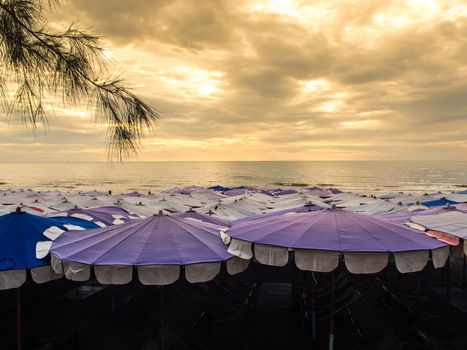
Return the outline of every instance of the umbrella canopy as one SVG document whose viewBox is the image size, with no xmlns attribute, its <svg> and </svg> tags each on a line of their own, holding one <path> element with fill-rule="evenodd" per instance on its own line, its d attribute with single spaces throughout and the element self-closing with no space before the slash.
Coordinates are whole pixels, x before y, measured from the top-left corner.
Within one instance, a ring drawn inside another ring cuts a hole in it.
<svg viewBox="0 0 467 350">
<path fill-rule="evenodd" d="M 67 230 L 81 230 L 92 229 L 100 227 L 97 223 L 76 217 L 64 216 L 61 216 L 52 218 L 58 223 L 63 225 Z"/>
<path fill-rule="evenodd" d="M 294 196 L 292 197 L 288 196 L 284 198 L 282 197 L 278 200 L 274 202 L 276 203 L 270 204 L 275 208 L 272 210 L 278 210 L 294 208 L 301 206 L 309 205 L 313 205 L 318 206 L 322 208 L 331 208 L 331 206 L 317 199 L 311 197 L 301 196 Z"/>
<path fill-rule="evenodd" d="M 214 191 L 222 192 L 225 191 L 232 189 L 231 188 L 218 185 L 209 187 L 207 188 Z"/>
<path fill-rule="evenodd" d="M 299 192 L 293 189 L 287 189 L 277 188 L 275 189 L 261 189 L 260 192 L 271 196 L 280 196 L 285 195 L 298 193 Z"/>
<path fill-rule="evenodd" d="M 0 289 L 5 289 L 16 288 L 20 286 L 25 282 L 26 276 L 26 269 L 31 269 L 31 274 L 34 281 L 38 283 L 43 283 L 61 277 L 61 274 L 56 274 L 50 269 L 49 262 L 46 258 L 53 239 L 54 239 L 67 230 L 66 224 L 60 222 L 53 219 L 43 217 L 19 211 L 5 215 L 0 217 Z"/>
<path fill-rule="evenodd" d="M 459 204 L 459 202 L 454 201 L 444 198 L 439 198 L 441 199 L 437 199 L 423 202 L 421 204 L 425 206 L 430 207 L 445 206 L 455 204 Z"/>
<path fill-rule="evenodd" d="M 432 200 L 439 199 L 440 196 L 443 196 L 440 194 L 431 194 L 433 195 L 426 194 L 419 196 L 415 196 L 411 194 L 401 194 L 400 196 L 396 197 L 390 199 L 391 202 L 395 203 L 399 203 L 402 205 L 413 205 L 418 203 L 427 202 Z"/>
<path fill-rule="evenodd" d="M 309 187 L 304 189 L 307 190 L 307 194 L 316 196 L 324 198 L 329 197 L 333 194 L 332 193 L 326 190 L 322 189 L 318 187 Z"/>
<path fill-rule="evenodd" d="M 289 208 L 281 210 L 269 212 L 257 215 L 247 217 L 238 219 L 234 221 L 237 224 L 243 222 L 251 221 L 259 219 L 263 219 L 271 217 L 275 217 L 286 214 L 293 213 L 299 213 L 315 211 L 322 209 L 322 207 L 310 203 L 299 207 Z"/>
<path fill-rule="evenodd" d="M 236 187 L 234 187 L 229 190 L 224 191 L 223 194 L 229 196 L 237 196 L 245 194 L 252 191 L 256 191 L 256 189 L 252 187 L 240 186 Z"/>
<path fill-rule="evenodd" d="M 64 272 L 67 278 L 77 281 L 89 280 L 90 274 L 90 267 L 94 265 L 94 270 L 97 280 L 104 284 L 122 284 L 129 283 L 132 279 L 133 267 L 137 267 L 139 280 L 144 284 L 157 285 L 163 285 L 173 283 L 180 277 L 180 266 L 184 266 L 186 280 L 193 282 L 203 282 L 214 278 L 220 271 L 221 262 L 228 260 L 227 268 L 230 273 L 240 272 L 240 268 L 246 268 L 247 264 L 239 259 L 234 259 L 220 239 L 219 234 L 221 227 L 193 220 L 187 220 L 159 214 L 148 218 L 120 225 L 85 231 L 68 232 L 55 241 L 51 249 L 53 268 L 58 272 Z"/>
<path fill-rule="evenodd" d="M 185 219 L 190 219 L 197 220 L 208 223 L 224 227 L 229 227 L 231 226 L 231 222 L 227 220 L 217 217 L 210 215 L 199 213 L 193 210 L 190 210 L 183 213 L 176 213 L 171 215 L 174 217 Z"/>
<path fill-rule="evenodd" d="M 295 263 L 300 269 L 321 272 L 330 272 L 338 266 L 339 256 L 343 255 L 346 267 L 351 273 L 376 273 L 385 268 L 388 262 L 389 253 L 394 254 L 396 266 L 400 272 L 413 272 L 422 270 L 427 262 L 431 251 L 435 267 L 443 266 L 449 253 L 448 247 L 443 243 L 405 226 L 388 222 L 375 217 L 334 209 L 322 209 L 318 211 L 284 215 L 235 224 L 223 235 L 224 243 L 231 239 L 229 252 L 245 259 L 253 258 L 252 243 L 254 244 L 254 256 L 260 262 L 268 265 L 283 266 L 288 262 L 288 250 L 295 250 Z"/>
<path fill-rule="evenodd" d="M 447 207 L 437 207 L 425 210 L 419 210 L 411 212 L 403 213 L 396 213 L 390 212 L 385 215 L 382 215 L 381 218 L 392 222 L 396 222 L 403 223 L 410 220 L 412 217 L 421 216 L 431 215 L 435 215 L 448 212 L 458 210 L 453 206 Z"/>
<path fill-rule="evenodd" d="M 412 217 L 410 221 L 425 228 L 425 229 L 443 232 L 462 239 L 467 239 L 467 213 L 462 212 L 455 210 L 449 210 L 449 211 L 436 215 L 432 215 Z"/>
<path fill-rule="evenodd" d="M 382 200 L 377 202 L 349 207 L 346 208 L 347 211 L 351 211 L 356 213 L 360 213 L 370 215 L 383 215 L 395 211 L 399 210 L 403 206 L 386 201 Z"/>
<path fill-rule="evenodd" d="M 92 228 L 99 226 L 104 227 L 110 225 L 121 224 L 130 220 L 135 219 L 139 219 L 139 217 L 131 215 L 129 212 L 122 208 L 114 206 L 103 206 L 105 207 L 100 207 L 85 209 L 71 209 L 67 211 L 49 215 L 57 219 L 62 218 L 66 220 L 65 218 L 75 218 L 85 220 L 94 223 Z"/>
</svg>

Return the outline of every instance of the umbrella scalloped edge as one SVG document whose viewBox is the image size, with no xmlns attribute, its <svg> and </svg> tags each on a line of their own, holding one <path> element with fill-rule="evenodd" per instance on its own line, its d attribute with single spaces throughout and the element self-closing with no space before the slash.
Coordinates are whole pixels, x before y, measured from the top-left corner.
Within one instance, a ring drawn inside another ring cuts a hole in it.
<svg viewBox="0 0 467 350">
<path fill-rule="evenodd" d="M 444 266 L 449 255 L 449 245 L 432 250 L 424 250 L 392 253 L 386 252 L 344 252 L 304 249 L 295 249 L 295 263 L 298 268 L 302 270 L 316 272 L 330 272 L 338 267 L 340 258 L 343 257 L 344 262 L 347 269 L 350 273 L 357 274 L 368 274 L 377 273 L 383 270 L 388 265 L 390 253 L 394 256 L 395 265 L 399 272 L 404 273 L 417 272 L 423 270 L 430 259 L 430 253 L 434 268 L 439 268 Z M 274 266 L 283 266 L 287 264 L 288 260 L 289 248 L 258 244 L 253 244 L 233 238 L 228 252 L 237 256 L 237 257 L 249 260 L 254 256 L 257 261 L 265 265 Z"/>
<path fill-rule="evenodd" d="M 24 269 L 19 269 L 15 270 L 8 270 L 0 271 L 0 290 L 3 290 L 17 288 L 21 286 L 26 280 L 26 270 Z"/>
<path fill-rule="evenodd" d="M 63 273 L 67 279 L 74 281 L 88 281 L 91 275 L 91 268 L 93 268 L 97 281 L 102 284 L 107 284 L 118 285 L 130 283 L 133 278 L 133 273 L 134 267 L 127 265 L 96 265 L 94 266 L 66 260 L 62 261 L 53 254 L 50 261 L 54 272 L 58 275 Z M 180 265 L 150 265 L 146 266 L 136 266 L 139 280 L 143 285 L 167 285 L 173 283 L 179 279 L 181 270 Z M 192 283 L 206 282 L 216 277 L 220 273 L 222 262 L 213 262 L 211 263 L 203 263 L 184 265 L 185 276 L 186 280 Z M 233 275 L 246 270 L 249 265 L 250 261 L 234 257 L 226 261 L 226 265 L 228 273 Z"/>
</svg>

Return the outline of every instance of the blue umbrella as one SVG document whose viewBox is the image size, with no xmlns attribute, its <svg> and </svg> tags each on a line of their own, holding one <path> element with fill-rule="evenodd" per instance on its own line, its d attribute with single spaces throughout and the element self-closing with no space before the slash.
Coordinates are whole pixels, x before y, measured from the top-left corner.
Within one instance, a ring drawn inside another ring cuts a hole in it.
<svg viewBox="0 0 467 350">
<path fill-rule="evenodd" d="M 23 212 L 19 208 L 14 212 L 0 217 L 0 289 L 6 289 L 17 288 L 17 348 L 21 350 L 21 292 L 20 288 L 26 279 L 26 270 L 30 269 L 32 278 L 37 283 L 43 283 L 61 277 L 61 274 L 57 274 L 53 272 L 49 265 L 48 251 L 54 239 L 67 230 L 66 226 L 70 224 L 52 219 Z M 74 219 L 72 224 L 78 224 Z"/>
<path fill-rule="evenodd" d="M 441 199 L 437 199 L 423 202 L 421 204 L 428 207 L 444 206 L 456 204 L 460 204 L 459 203 L 445 198 L 439 198 Z"/>
<path fill-rule="evenodd" d="M 71 230 L 87 229 L 91 229 L 101 227 L 94 222 L 74 217 L 65 216 L 63 217 L 53 217 L 53 220 L 63 225 L 66 229 Z"/>
<path fill-rule="evenodd" d="M 24 283 L 26 276 L 26 269 L 31 269 L 33 280 L 39 283 L 47 282 L 47 277 L 54 278 L 58 276 L 52 274 L 49 276 L 43 275 L 45 269 L 35 270 L 37 268 L 49 265 L 48 252 L 53 240 L 59 236 L 63 232 L 68 230 L 67 226 L 72 225 L 75 227 L 84 224 L 82 220 L 71 219 L 63 221 L 22 212 L 18 209 L 17 211 L 0 217 L 0 289 L 5 289 L 16 288 L 20 286 Z"/>
<path fill-rule="evenodd" d="M 218 185 L 214 186 L 208 187 L 208 189 L 220 192 L 226 191 L 231 189 L 231 188 Z"/>
</svg>

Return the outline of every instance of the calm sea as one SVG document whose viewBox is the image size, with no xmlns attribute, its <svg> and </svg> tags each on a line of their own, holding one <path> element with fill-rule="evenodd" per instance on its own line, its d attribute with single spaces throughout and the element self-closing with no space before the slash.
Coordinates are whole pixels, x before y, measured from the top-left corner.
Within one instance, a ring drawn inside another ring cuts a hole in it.
<svg viewBox="0 0 467 350">
<path fill-rule="evenodd" d="M 377 161 L 320 162 L 316 161 L 298 162 L 133 162 L 118 164 L 98 163 L 0 163 L 0 188 L 32 188 L 40 190 L 55 189 L 67 191 L 90 190 L 111 190 L 115 193 L 126 191 L 157 191 L 177 186 L 186 186 L 191 185 L 210 186 L 218 184 L 229 186 L 245 185 L 274 187 L 292 185 L 313 185 L 338 188 L 365 194 L 400 191 L 417 193 L 460 190 L 467 188 L 467 162 Z"/>
</svg>

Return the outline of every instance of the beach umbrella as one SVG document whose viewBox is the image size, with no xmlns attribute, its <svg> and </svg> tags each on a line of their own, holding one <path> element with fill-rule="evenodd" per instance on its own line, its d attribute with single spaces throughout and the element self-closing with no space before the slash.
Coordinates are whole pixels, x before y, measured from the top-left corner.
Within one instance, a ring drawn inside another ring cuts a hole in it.
<svg viewBox="0 0 467 350">
<path fill-rule="evenodd" d="M 126 203 L 132 205 L 148 205 L 148 204 L 156 199 L 158 199 L 153 196 L 149 197 L 143 196 L 132 196 L 126 197 L 116 196 L 116 201 L 120 203 Z"/>
<path fill-rule="evenodd" d="M 216 225 L 224 227 L 229 227 L 231 226 L 231 222 L 227 220 L 211 215 L 199 213 L 191 209 L 183 213 L 178 213 L 172 214 L 173 217 L 192 220 L 196 220 Z"/>
<path fill-rule="evenodd" d="M 467 238 L 467 213 L 454 209 L 445 209 L 445 210 L 435 215 L 414 216 L 410 218 L 410 222 L 406 224 L 413 228 L 423 231 L 432 236 L 444 241 L 453 242 L 449 238 L 449 236 L 455 237 L 464 241 L 464 255 L 467 254 L 467 245 L 465 241 Z M 444 236 L 445 233 L 448 237 Z"/>
<path fill-rule="evenodd" d="M 181 207 L 179 206 L 184 206 L 186 211 L 186 208 L 191 207 L 200 207 L 204 205 L 201 201 L 200 199 L 196 198 L 191 194 L 184 194 L 172 193 L 168 195 L 166 195 L 159 200 L 161 201 L 165 201 L 165 205 L 171 204 L 172 206 Z"/>
<path fill-rule="evenodd" d="M 341 208 L 351 208 L 360 206 L 373 204 L 377 204 L 381 203 L 381 200 L 371 197 L 356 196 L 352 199 L 335 202 L 336 207 Z"/>
<path fill-rule="evenodd" d="M 144 196 L 144 195 L 136 191 L 132 191 L 134 192 L 124 193 L 123 193 L 119 196 L 124 197 L 140 197 Z"/>
<path fill-rule="evenodd" d="M 116 206 L 105 206 L 101 207 L 92 208 L 84 209 L 71 209 L 67 211 L 63 212 L 55 213 L 48 216 L 53 217 L 57 219 L 64 217 L 81 219 L 95 224 L 95 228 L 97 226 L 104 227 L 110 225 L 122 224 L 131 220 L 140 219 L 140 217 L 131 214 L 124 209 Z"/>
<path fill-rule="evenodd" d="M 60 236 L 62 233 L 68 230 L 67 226 L 75 228 L 78 227 L 77 223 L 68 223 L 53 219 L 26 213 L 18 209 L 18 211 L 0 217 L 0 289 L 8 289 L 20 287 L 25 282 L 26 276 L 26 270 L 30 269 L 32 278 L 37 283 L 43 283 L 62 276 L 54 273 L 47 258 L 48 252 L 53 240 Z"/>
<path fill-rule="evenodd" d="M 66 197 L 65 201 L 70 203 L 80 208 L 88 208 L 102 206 L 112 205 L 115 199 L 111 196 L 102 196 L 94 197 L 83 195 L 76 195 L 74 196 Z M 72 208 L 68 208 L 64 210 L 71 209 Z"/>
<path fill-rule="evenodd" d="M 51 217 L 56 222 L 63 225 L 63 227 L 67 230 L 85 230 L 92 229 L 100 227 L 97 223 L 76 217 L 66 216 L 61 216 L 57 217 Z"/>
<path fill-rule="evenodd" d="M 448 205 L 459 204 L 459 202 L 447 199 L 443 197 L 443 198 L 431 200 L 423 202 L 420 204 L 428 207 L 447 206 Z"/>
<path fill-rule="evenodd" d="M 92 197 L 95 197 L 104 196 L 108 194 L 100 191 L 94 190 L 92 191 L 88 191 L 81 193 L 84 195 Z"/>
<path fill-rule="evenodd" d="M 338 193 L 343 193 L 343 191 L 342 191 L 337 188 L 330 187 L 330 188 L 325 189 L 330 192 L 333 195 L 340 194 Z"/>
<path fill-rule="evenodd" d="M 328 198 L 322 199 L 325 203 L 331 204 L 335 204 L 338 208 L 344 208 L 374 203 L 378 203 L 379 201 L 378 199 L 371 197 L 363 196 L 353 193 L 343 192 L 332 196 Z"/>
<path fill-rule="evenodd" d="M 225 262 L 229 273 L 237 273 L 243 271 L 249 264 L 231 255 L 219 237 L 221 227 L 195 220 L 190 220 L 159 214 L 148 218 L 120 225 L 96 229 L 83 232 L 79 231 L 64 233 L 52 246 L 52 263 L 55 270 L 64 273 L 67 278 L 76 281 L 89 280 L 91 267 L 93 267 L 97 281 L 103 284 L 125 284 L 131 281 L 134 268 L 136 268 L 139 280 L 142 284 L 163 286 L 174 282 L 179 278 L 182 266 L 186 280 L 192 283 L 210 281 L 220 272 L 221 263 Z M 161 290 L 161 344 L 163 349 L 165 340 L 163 310 L 163 290 Z"/>
<path fill-rule="evenodd" d="M 21 346 L 21 292 L 20 287 L 26 280 L 27 270 L 30 270 L 31 276 L 34 282 L 39 283 L 44 283 L 62 277 L 62 273 L 56 273 L 51 269 L 49 259 L 47 258 L 49 249 L 54 239 L 67 230 L 67 224 L 60 222 L 56 220 L 23 212 L 18 207 L 17 211 L 0 217 L 0 290 L 17 288 L 17 345 L 20 350 Z"/>
<path fill-rule="evenodd" d="M 458 194 L 453 194 L 445 197 L 448 198 L 446 199 L 459 203 L 467 203 L 467 194 L 457 193 Z"/>
<path fill-rule="evenodd" d="M 307 194 L 323 198 L 331 197 L 332 195 L 332 193 L 326 190 L 322 189 L 318 187 L 308 187 L 310 188 L 305 188 Z"/>
<path fill-rule="evenodd" d="M 255 191 L 255 189 L 251 187 L 238 186 L 240 187 L 236 187 L 232 188 L 229 190 L 224 191 L 223 194 L 230 197 L 231 196 L 237 196 L 247 194 L 248 192 Z"/>
<path fill-rule="evenodd" d="M 429 209 L 424 210 L 420 210 L 409 212 L 389 212 L 385 214 L 380 216 L 382 219 L 398 223 L 404 223 L 408 221 L 413 217 L 431 215 L 435 215 L 452 211 L 459 210 L 453 206 L 447 206 L 445 207 L 437 207 Z"/>
<path fill-rule="evenodd" d="M 24 198 L 24 196 L 20 194 L 18 194 L 14 192 L 5 192 L 1 195 L 0 196 L 0 204 L 7 205 L 18 205 L 23 202 Z"/>
<path fill-rule="evenodd" d="M 229 252 L 245 259 L 250 259 L 254 256 L 261 263 L 274 266 L 282 266 L 287 263 L 289 250 L 295 250 L 295 263 L 300 269 L 318 272 L 330 272 L 337 267 L 341 255 L 346 267 L 352 273 L 377 273 L 387 266 L 389 254 L 394 254 L 397 269 L 402 273 L 419 271 L 425 267 L 431 251 L 435 267 L 443 266 L 448 253 L 445 244 L 422 234 L 418 231 L 405 226 L 383 220 L 379 218 L 335 209 L 322 209 L 317 211 L 275 216 L 233 224 L 223 235 L 223 239 L 231 239 Z"/>
<path fill-rule="evenodd" d="M 218 192 L 222 192 L 230 190 L 231 188 L 218 185 L 216 185 L 214 186 L 208 187 L 209 190 L 212 190 Z"/>
<path fill-rule="evenodd" d="M 191 198 L 192 198 L 199 201 L 198 202 L 205 205 L 210 203 L 217 202 L 222 199 L 226 197 L 216 192 L 209 190 L 199 190 L 190 194 Z"/>
<path fill-rule="evenodd" d="M 413 205 L 422 203 L 437 199 L 444 196 L 444 195 L 439 193 L 433 194 L 429 194 L 425 193 L 427 194 L 417 196 L 410 194 L 401 194 L 400 196 L 389 199 L 391 202 L 395 203 L 399 203 L 402 205 Z"/>
<path fill-rule="evenodd" d="M 311 203 L 306 204 L 302 206 L 280 210 L 272 211 L 261 214 L 251 216 L 238 219 L 233 222 L 237 224 L 244 222 L 273 217 L 275 217 L 292 213 L 299 213 L 315 211 L 322 209 L 323 208 L 315 205 Z"/>
<path fill-rule="evenodd" d="M 436 215 L 432 215 L 418 216 L 412 217 L 410 221 L 414 223 L 422 226 L 426 229 L 439 231 L 447 233 L 457 237 L 463 239 L 467 238 L 467 213 L 462 212 L 454 209 L 447 209 L 446 211 Z"/>
<path fill-rule="evenodd" d="M 97 280 L 104 284 L 121 284 L 128 283 L 132 280 L 133 267 L 137 267 L 139 280 L 144 284 L 163 285 L 175 282 L 180 274 L 180 267 L 184 266 L 186 280 L 193 282 L 207 281 L 215 277 L 220 270 L 221 262 L 226 261 L 228 270 L 234 273 L 237 260 L 229 253 L 219 237 L 219 232 L 223 227 L 194 220 L 189 220 L 158 214 L 145 219 L 137 220 L 120 225 L 84 231 L 67 232 L 60 236 L 53 244 L 51 251 L 53 268 L 59 272 L 64 272 L 67 278 L 77 281 L 84 281 L 90 278 L 90 268 L 93 267 Z"/>
<path fill-rule="evenodd" d="M 344 209 L 350 211 L 357 213 L 379 216 L 401 214 L 419 212 L 424 211 L 429 209 L 429 207 L 421 205 L 404 205 L 401 203 L 393 203 L 387 200 L 378 200 L 372 203 L 358 205 L 347 207 Z"/>
<path fill-rule="evenodd" d="M 237 201 L 224 203 L 224 202 L 219 203 L 210 205 L 196 210 L 200 212 L 209 215 L 214 215 L 223 219 L 231 221 L 241 218 L 253 215 L 261 214 L 264 210 L 257 205 L 252 205 L 246 201 L 238 200 Z"/>
<path fill-rule="evenodd" d="M 327 204 L 318 199 L 312 197 L 308 197 L 300 195 L 301 196 L 288 196 L 282 197 L 277 200 L 272 204 L 270 204 L 273 208 L 269 210 L 274 211 L 295 208 L 306 205 L 313 205 L 318 206 L 322 208 L 330 208 L 331 206 Z"/>
<path fill-rule="evenodd" d="M 153 215 L 161 210 L 165 213 L 171 213 L 173 211 L 163 208 L 158 202 L 152 201 L 147 204 L 130 204 L 126 202 L 122 201 L 117 201 L 114 205 L 127 211 L 133 216 L 138 216 L 142 218 L 145 218 Z M 188 207 L 183 207 L 182 211 L 186 211 Z"/>
<path fill-rule="evenodd" d="M 433 263 L 436 268 L 444 266 L 449 254 L 449 246 L 408 227 L 388 222 L 378 218 L 337 209 L 322 209 L 318 211 L 277 216 L 234 224 L 221 235 L 225 243 L 230 243 L 228 252 L 247 260 L 254 258 L 260 263 L 272 266 L 285 266 L 289 260 L 289 251 L 294 251 L 295 264 L 301 270 L 317 272 L 332 272 L 338 267 L 340 259 L 344 259 L 344 264 L 349 272 L 357 274 L 378 273 L 387 266 L 390 253 L 394 256 L 396 268 L 403 273 L 420 271 L 425 267 L 431 254 Z M 329 349 L 332 349 L 334 336 L 334 312 L 331 311 L 330 322 Z M 334 286 L 331 282 L 331 310 L 334 300 Z"/>
<path fill-rule="evenodd" d="M 345 208 L 345 210 L 363 214 L 372 215 L 382 215 L 404 208 L 403 206 L 383 200 L 379 200 L 376 202 L 362 205 L 358 205 Z"/>
<path fill-rule="evenodd" d="M 204 188 L 199 186 L 196 186 L 192 185 L 194 186 L 189 186 L 182 188 L 176 187 L 162 191 L 164 193 L 175 193 L 179 194 L 188 195 L 196 191 L 200 190 L 204 190 Z"/>
<path fill-rule="evenodd" d="M 266 194 L 272 196 L 279 196 L 293 194 L 298 193 L 298 191 L 293 189 L 288 189 L 277 188 L 273 189 L 262 189 L 261 188 L 260 193 Z"/>
<path fill-rule="evenodd" d="M 467 237 L 467 213 L 454 209 L 452 209 L 436 215 L 429 215 L 412 217 L 407 225 L 425 232 L 425 234 L 438 239 L 441 241 L 446 242 L 452 245 L 459 245 L 459 240 L 463 240 L 463 248 L 464 252 L 463 256 L 462 277 L 462 286 L 465 286 L 466 276 L 466 265 L 467 245 L 466 241 Z M 446 269 L 446 292 L 447 302 L 449 306 L 450 283 L 449 260 Z M 448 324 L 449 322 L 449 315 L 448 317 Z"/>
</svg>

